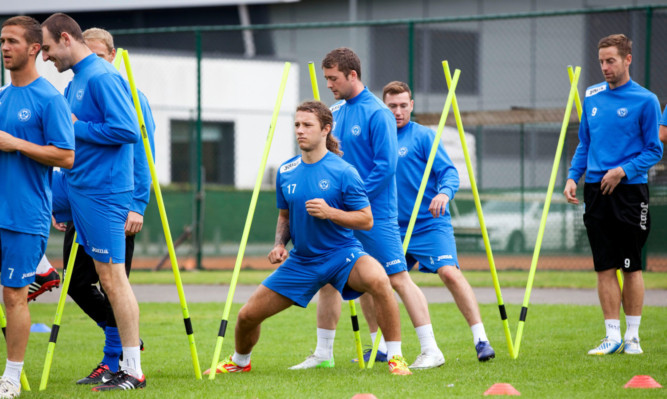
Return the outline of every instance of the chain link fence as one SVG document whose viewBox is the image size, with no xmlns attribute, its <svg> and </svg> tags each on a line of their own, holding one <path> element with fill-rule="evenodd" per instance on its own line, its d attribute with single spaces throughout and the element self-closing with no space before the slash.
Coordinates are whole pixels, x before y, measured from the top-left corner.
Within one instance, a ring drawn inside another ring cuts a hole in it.
<svg viewBox="0 0 667 399">
<path fill-rule="evenodd" d="M 248 189 L 253 187 L 284 60 L 294 63 L 264 181 L 267 208 L 273 207 L 271 190 L 276 166 L 296 153 L 290 122 L 296 103 L 313 97 L 306 63 L 315 62 L 322 100 L 329 105 L 335 103 L 321 75 L 319 62 L 330 49 L 343 46 L 352 47 L 362 59 L 362 81 L 377 95 L 389 80 L 405 80 L 414 90 L 416 121 L 436 126 L 447 92 L 441 61 L 448 60 L 451 67 L 463 71 L 456 93 L 470 142 L 471 154 L 497 265 L 509 268 L 529 267 L 569 90 L 567 65 L 582 66 L 579 91 L 603 80 L 597 57 L 597 40 L 611 33 L 624 33 L 634 40 L 631 77 L 655 93 L 663 104 L 667 99 L 667 75 L 663 72 L 667 54 L 667 6 L 525 14 L 348 23 L 309 23 L 276 25 L 222 26 L 114 31 L 117 47 L 127 48 L 139 71 L 136 80 L 151 102 L 158 127 L 157 147 L 160 182 L 174 185 L 174 193 L 191 193 L 189 210 L 174 211 L 179 224 L 171 229 L 175 236 L 190 225 L 199 232 L 178 251 L 187 254 L 203 247 L 202 256 L 234 255 L 241 237 L 247 204 L 225 208 L 225 188 Z M 591 269 L 592 263 L 582 220 L 583 208 L 565 204 L 562 194 L 567 170 L 578 141 L 578 120 L 572 112 L 544 239 L 540 268 Z M 647 270 L 667 270 L 667 196 L 667 170 L 663 160 L 650 172 L 652 231 L 647 247 Z M 462 232 L 478 227 L 470 187 L 464 184 L 453 205 L 454 224 Z M 479 234 L 459 234 L 457 239 L 463 267 L 488 268 Z M 263 256 L 272 244 L 276 211 L 272 209 L 255 218 L 250 244 Z M 146 217 L 147 237 L 137 249 L 139 255 L 154 255 L 162 250 L 148 249 L 161 241 L 159 220 L 153 200 Z M 461 175 L 468 175 L 462 161 L 458 166 Z M 450 153 L 459 139 L 449 139 Z"/>
</svg>

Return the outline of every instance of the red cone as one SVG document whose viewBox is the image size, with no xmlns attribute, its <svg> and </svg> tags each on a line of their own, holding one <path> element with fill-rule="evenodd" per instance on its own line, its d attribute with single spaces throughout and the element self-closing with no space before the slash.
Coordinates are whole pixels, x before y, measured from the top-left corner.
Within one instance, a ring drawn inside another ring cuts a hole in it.
<svg viewBox="0 0 667 399">
<path fill-rule="evenodd" d="M 488 390 L 484 392 L 484 396 L 493 395 L 521 395 L 520 392 L 515 389 L 511 384 L 507 383 L 496 383 L 491 386 Z"/>
<path fill-rule="evenodd" d="M 629 382 L 624 385 L 624 388 L 662 388 L 662 386 L 655 380 L 651 376 L 647 375 L 636 375 L 629 380 Z"/>
</svg>

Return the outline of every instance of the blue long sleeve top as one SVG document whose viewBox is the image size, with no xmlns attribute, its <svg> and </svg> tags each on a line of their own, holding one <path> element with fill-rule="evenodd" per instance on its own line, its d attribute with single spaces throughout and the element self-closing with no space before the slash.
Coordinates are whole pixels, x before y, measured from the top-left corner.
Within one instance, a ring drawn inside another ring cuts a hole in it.
<svg viewBox="0 0 667 399">
<path fill-rule="evenodd" d="M 112 65 L 92 53 L 72 67 L 74 77 L 65 90 L 65 96 L 72 112 L 79 119 L 74 124 L 76 143 L 76 153 L 74 166 L 68 173 L 68 186 L 90 193 L 115 193 L 133 190 L 133 149 L 131 145 L 139 140 L 137 116 L 132 104 L 129 85 Z"/>
<path fill-rule="evenodd" d="M 366 88 L 362 92 L 353 98 L 334 104 L 331 108 L 334 119 L 333 133 L 340 141 L 344 159 L 356 168 L 364 183 L 371 207 L 374 219 L 385 219 L 397 216 L 397 196 L 395 175 L 397 162 L 397 151 L 396 122 L 391 112 L 384 103 Z"/>
<path fill-rule="evenodd" d="M 129 210 L 143 215 L 146 207 L 150 199 L 150 189 L 152 180 L 144 147 L 143 140 L 139 140 L 134 146 L 133 156 L 134 160 L 134 184 L 133 199 Z M 146 130 L 153 156 L 155 159 L 155 148 L 154 139 L 155 125 L 151 109 L 146 96 L 139 90 L 138 94 L 144 120 L 146 126 Z"/>
<path fill-rule="evenodd" d="M 585 171 L 587 184 L 600 182 L 608 170 L 621 166 L 626 174 L 620 184 L 635 184 L 646 183 L 648 179 L 648 170 L 662 158 L 663 147 L 658 135 L 658 121 L 660 117 L 660 106 L 656 95 L 631 80 L 627 83 L 611 90 L 606 82 L 589 87 L 586 91 L 579 131 L 579 143 L 574 154 L 568 178 L 578 182 Z"/>
<path fill-rule="evenodd" d="M 411 121 L 403 127 L 398 129 L 398 165 L 396 175 L 397 186 L 401 187 L 401 193 L 398 198 L 398 218 L 401 234 L 405 235 L 421 183 L 435 137 L 435 133 L 430 129 Z M 435 219 L 428 209 L 433 198 L 439 194 L 446 194 L 452 201 L 458 189 L 460 181 L 458 172 L 446 151 L 442 143 L 439 143 L 417 217 L 414 232 L 426 231 L 438 226 L 446 226 L 451 227 L 451 217 L 448 204 L 445 213 Z"/>
</svg>

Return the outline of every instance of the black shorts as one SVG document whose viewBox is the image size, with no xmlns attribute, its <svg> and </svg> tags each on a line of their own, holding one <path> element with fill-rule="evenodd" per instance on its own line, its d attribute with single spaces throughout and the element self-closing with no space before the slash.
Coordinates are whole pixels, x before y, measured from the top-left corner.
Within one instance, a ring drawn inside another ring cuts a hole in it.
<svg viewBox="0 0 667 399">
<path fill-rule="evenodd" d="M 595 270 L 598 272 L 611 269 L 621 269 L 626 272 L 640 271 L 642 267 L 641 259 L 643 246 L 646 242 L 650 229 L 649 200 L 649 193 L 647 184 L 619 184 L 611 195 L 602 195 L 599 183 L 585 183 L 584 190 L 585 213 L 583 217 L 592 251 Z"/>
</svg>

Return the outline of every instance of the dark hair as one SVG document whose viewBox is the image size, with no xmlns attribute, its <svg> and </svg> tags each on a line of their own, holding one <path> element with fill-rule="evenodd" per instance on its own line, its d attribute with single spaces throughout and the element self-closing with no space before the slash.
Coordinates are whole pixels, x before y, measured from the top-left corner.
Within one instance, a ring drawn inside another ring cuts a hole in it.
<svg viewBox="0 0 667 399">
<path fill-rule="evenodd" d="M 85 43 L 80 26 L 73 18 L 63 13 L 55 13 L 49 17 L 42 23 L 42 27 L 47 29 L 52 36 L 55 42 L 58 43 L 63 32 L 68 33 L 72 38 L 72 39 L 81 43 Z"/>
<path fill-rule="evenodd" d="M 319 101 L 307 101 L 302 103 L 297 107 L 296 111 L 308 112 L 314 114 L 317 118 L 320 124 L 321 128 L 324 128 L 328 124 L 333 130 L 333 117 L 331 112 L 326 105 Z M 339 143 L 330 130 L 326 139 L 326 148 L 337 155 L 342 156 L 343 152 L 339 150 Z"/>
<path fill-rule="evenodd" d="M 337 66 L 338 70 L 342 72 L 347 77 L 351 71 L 355 71 L 359 80 L 361 80 L 361 62 L 358 56 L 349 48 L 342 47 L 333 50 L 326 55 L 322 62 L 321 67 L 324 68 L 333 68 Z"/>
<path fill-rule="evenodd" d="M 42 30 L 38 21 L 31 17 L 27 16 L 16 16 L 8 19 L 3 22 L 2 27 L 3 28 L 7 26 L 21 26 L 24 30 L 24 37 L 28 44 L 32 44 L 36 43 L 41 46 L 43 38 Z"/>
<path fill-rule="evenodd" d="M 619 55 L 624 59 L 628 54 L 632 54 L 632 41 L 627 37 L 623 34 L 612 34 L 601 39 L 598 44 L 598 49 L 610 47 L 616 47 Z"/>
<path fill-rule="evenodd" d="M 399 81 L 393 81 L 384 86 L 382 98 L 383 102 L 387 94 L 395 95 L 402 93 L 407 92 L 411 100 L 412 98 L 412 93 L 409 87 L 406 83 Z"/>
</svg>

